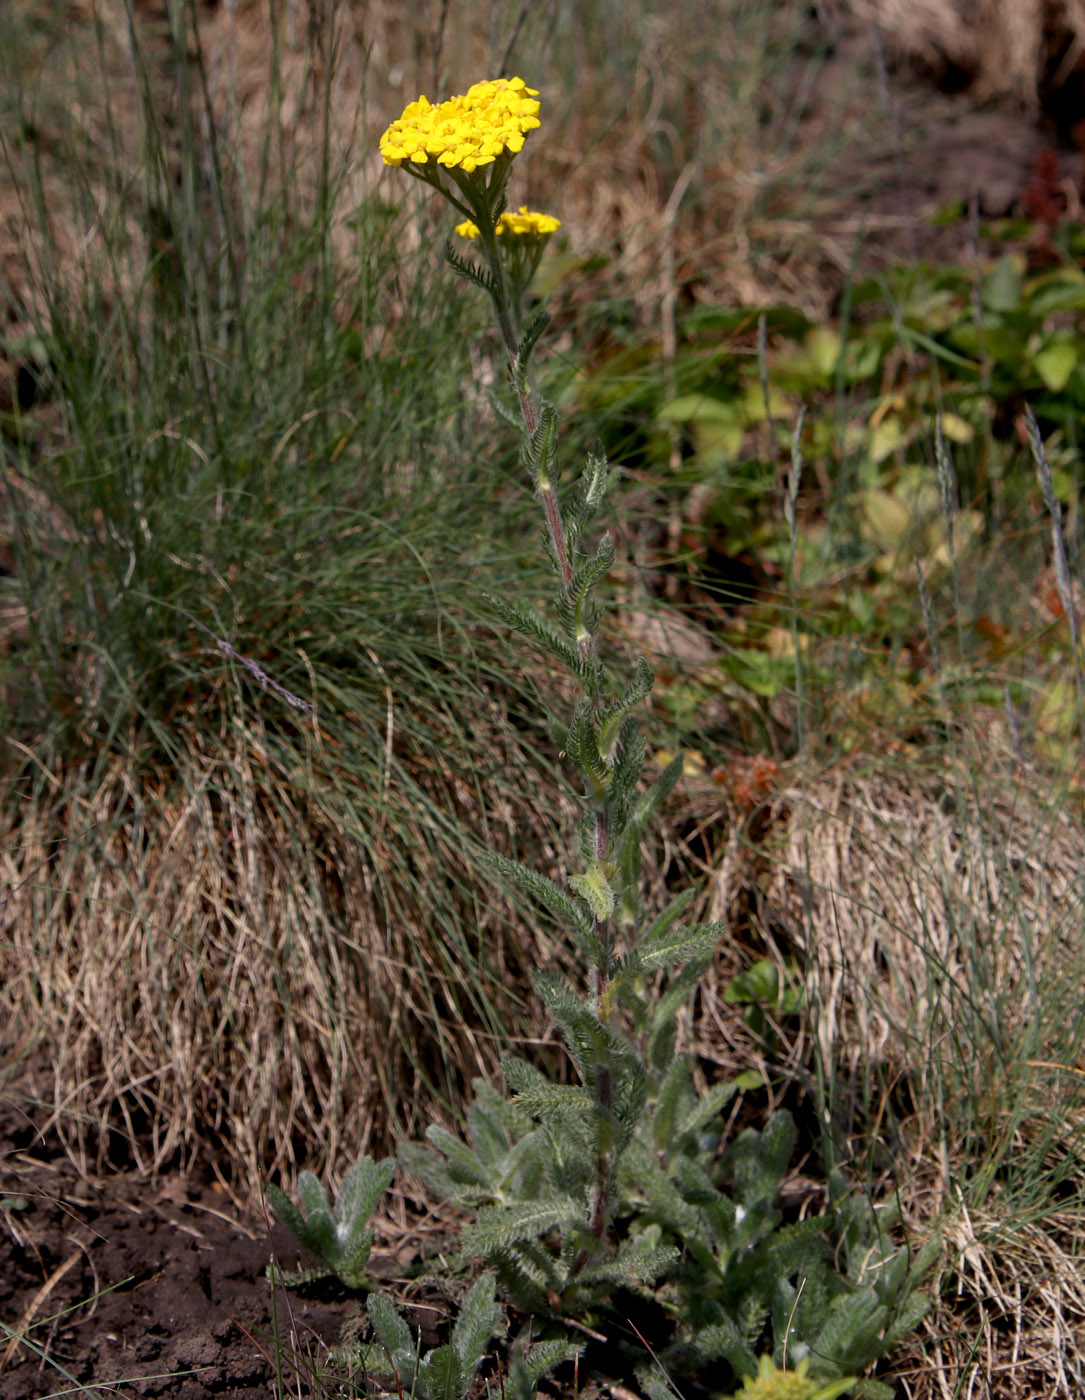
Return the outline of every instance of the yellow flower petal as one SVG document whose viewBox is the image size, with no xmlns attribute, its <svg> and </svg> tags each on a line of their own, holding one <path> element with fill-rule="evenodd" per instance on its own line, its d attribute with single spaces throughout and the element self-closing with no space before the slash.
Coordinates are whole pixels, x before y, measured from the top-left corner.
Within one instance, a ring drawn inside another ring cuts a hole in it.
<svg viewBox="0 0 1085 1400">
<path fill-rule="evenodd" d="M 507 152 L 514 155 L 522 149 L 526 134 L 539 126 L 537 92 L 517 78 L 488 80 L 473 85 L 466 94 L 433 106 L 423 94 L 404 109 L 402 116 L 388 127 L 380 139 L 380 151 L 386 164 L 399 165 L 407 158 L 420 165 L 432 158 L 439 164 L 471 171 Z"/>
</svg>

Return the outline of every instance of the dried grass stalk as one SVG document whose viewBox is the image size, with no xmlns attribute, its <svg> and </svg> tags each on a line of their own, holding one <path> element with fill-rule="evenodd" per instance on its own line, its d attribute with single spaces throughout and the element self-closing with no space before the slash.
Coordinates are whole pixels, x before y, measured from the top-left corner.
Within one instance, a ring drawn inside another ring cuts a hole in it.
<svg viewBox="0 0 1085 1400">
<path fill-rule="evenodd" d="M 781 795 L 789 811 L 784 846 L 769 885 L 770 906 L 808 957 L 818 981 L 818 1039 L 824 1059 L 851 1072 L 887 1055 L 922 1081 L 931 1068 L 921 1033 L 934 1020 L 961 1031 L 987 1006 L 1005 1039 L 1034 1011 L 1037 986 L 1055 993 L 1069 968 L 1085 958 L 1081 934 L 1085 897 L 1085 834 L 1067 813 L 1036 793 L 1033 779 L 979 791 L 967 773 L 844 767 Z"/>
</svg>

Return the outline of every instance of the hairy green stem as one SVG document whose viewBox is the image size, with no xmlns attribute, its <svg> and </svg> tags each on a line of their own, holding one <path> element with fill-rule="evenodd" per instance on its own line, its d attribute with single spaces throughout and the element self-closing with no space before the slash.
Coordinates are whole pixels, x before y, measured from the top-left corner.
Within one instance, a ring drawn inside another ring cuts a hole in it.
<svg viewBox="0 0 1085 1400">
<path fill-rule="evenodd" d="M 513 300 L 493 223 L 480 228 L 480 240 L 493 277 L 493 304 L 529 446 L 533 443 L 538 425 L 538 411 L 520 356 L 519 318 Z M 604 1241 L 610 1210 L 614 1165 L 612 1113 L 613 1071 L 609 1051 L 604 1045 L 597 1054 L 594 1080 L 597 1122 L 595 1184 L 592 1195 L 589 1229 L 598 1243 Z M 536 480 L 563 588 L 571 588 L 573 572 L 564 522 L 553 481 L 539 472 Z M 610 1020 L 609 993 L 613 939 L 603 927 L 599 928 L 601 949 L 600 966 L 591 969 L 591 999 L 597 1015 L 605 1022 Z M 588 675 L 585 685 L 596 709 L 602 701 L 601 682 L 595 662 L 595 636 L 590 632 L 576 645 Z M 609 829 L 604 809 L 595 805 L 593 843 L 595 860 L 603 863 L 609 855 Z M 573 1277 L 586 1267 L 591 1251 L 582 1248 L 572 1268 Z"/>
<path fill-rule="evenodd" d="M 532 392 L 520 365 L 519 318 L 513 305 L 504 264 L 498 247 L 496 234 L 492 225 L 488 228 L 480 227 L 480 239 L 495 282 L 493 301 L 498 325 L 509 363 L 510 371 L 529 443 L 533 441 L 538 425 L 538 416 Z M 547 525 L 555 555 L 558 561 L 564 587 L 572 584 L 573 574 L 564 525 L 552 482 L 540 477 L 538 484 L 546 515 Z M 590 640 L 580 644 L 581 655 L 586 661 L 590 655 Z"/>
</svg>

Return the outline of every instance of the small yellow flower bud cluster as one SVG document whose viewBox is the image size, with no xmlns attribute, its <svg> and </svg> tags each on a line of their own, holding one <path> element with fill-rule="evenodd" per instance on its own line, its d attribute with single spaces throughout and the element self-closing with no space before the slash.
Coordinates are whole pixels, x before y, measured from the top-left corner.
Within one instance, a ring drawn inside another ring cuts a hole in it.
<svg viewBox="0 0 1085 1400">
<path fill-rule="evenodd" d="M 459 168 L 469 173 L 493 161 L 507 151 L 513 154 L 521 150 L 527 132 L 539 126 L 537 92 L 518 78 L 487 80 L 473 85 L 464 96 L 457 96 L 435 106 L 423 95 L 407 106 L 401 117 L 390 125 L 381 138 L 380 148 L 385 164 L 399 167 L 407 161 L 420 166 L 434 160 L 438 165 Z"/>
<path fill-rule="evenodd" d="M 526 206 L 521 206 L 518 212 L 505 212 L 500 215 L 495 230 L 498 238 L 548 238 L 561 227 L 561 221 L 556 217 L 528 210 Z M 455 226 L 455 233 L 467 239 L 476 239 L 479 234 L 478 226 L 469 220 Z"/>
</svg>

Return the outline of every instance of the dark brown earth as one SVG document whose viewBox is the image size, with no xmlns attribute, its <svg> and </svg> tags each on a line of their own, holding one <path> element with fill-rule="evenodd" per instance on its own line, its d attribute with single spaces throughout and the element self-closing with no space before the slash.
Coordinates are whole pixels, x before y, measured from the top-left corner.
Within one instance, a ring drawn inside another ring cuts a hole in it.
<svg viewBox="0 0 1085 1400">
<path fill-rule="evenodd" d="M 211 1187 L 173 1175 L 152 1184 L 128 1171 L 100 1177 L 80 1172 L 10 1100 L 0 1103 L 0 1400 L 41 1400 L 87 1386 L 89 1394 L 193 1400 L 216 1394 L 251 1400 L 272 1394 L 278 1365 L 284 1372 L 284 1390 L 294 1395 L 312 1393 L 301 1358 L 321 1356 L 324 1342 L 334 1345 L 354 1304 L 333 1280 L 289 1292 L 269 1284 L 265 1271 L 273 1252 L 286 1269 L 302 1262 L 288 1232 L 276 1223 L 240 1219 L 227 1197 Z"/>
</svg>

